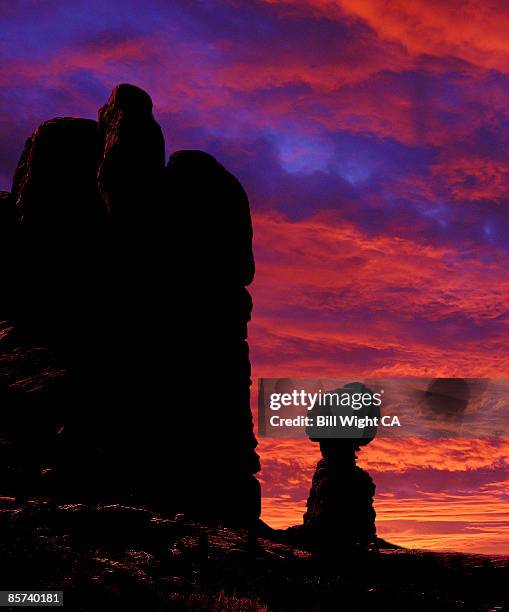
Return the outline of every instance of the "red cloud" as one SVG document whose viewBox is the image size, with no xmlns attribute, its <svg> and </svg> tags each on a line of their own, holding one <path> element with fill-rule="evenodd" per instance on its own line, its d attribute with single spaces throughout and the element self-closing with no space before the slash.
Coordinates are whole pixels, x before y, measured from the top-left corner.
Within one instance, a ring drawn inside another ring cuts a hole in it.
<svg viewBox="0 0 509 612">
<path fill-rule="evenodd" d="M 436 247 L 429 242 L 386 236 L 368 236 L 359 229 L 326 213 L 301 221 L 290 221 L 280 215 L 267 213 L 254 215 L 258 270 L 254 286 L 255 310 L 251 333 L 255 369 L 268 375 L 333 376 L 336 371 L 400 375 L 420 375 L 503 376 L 509 368 L 509 345 L 505 315 L 509 308 L 509 284 L 502 254 L 490 262 L 482 261 L 482 249 L 463 244 L 453 247 Z M 420 333 L 423 325 L 428 325 L 432 336 Z M 483 333 L 483 341 L 479 344 L 478 333 Z"/>
<path fill-rule="evenodd" d="M 507 479 L 494 479 L 497 468 L 501 474 L 508 472 L 509 440 L 424 440 L 420 439 L 392 440 L 378 439 L 360 453 L 360 464 L 371 473 L 377 485 L 375 501 L 379 536 L 406 546 L 435 549 L 508 554 L 509 522 L 507 518 Z M 271 526 L 282 527 L 301 522 L 315 464 L 319 457 L 317 445 L 305 440 L 271 440 L 261 439 L 259 448 L 263 467 L 261 478 L 264 493 L 263 517 Z M 429 486 L 434 481 L 437 486 Z"/>
<path fill-rule="evenodd" d="M 254 286 L 255 310 L 250 335 L 254 376 L 333 376 L 342 373 L 401 375 L 504 376 L 509 368 L 509 350 L 504 314 L 509 307 L 509 288 L 502 257 L 491 264 L 481 261 L 482 252 L 464 244 L 453 247 L 438 247 L 428 241 L 369 234 L 325 212 L 301 221 L 291 221 L 276 213 L 256 213 L 254 219 L 258 272 Z M 360 462 L 380 481 L 376 501 L 379 535 L 407 546 L 508 553 L 508 531 L 503 483 L 490 483 L 490 469 L 503 464 L 509 452 L 509 440 L 377 440 L 361 453 Z M 317 446 L 305 440 L 261 440 L 259 449 L 262 460 L 263 518 L 272 525 L 281 527 L 301 522 L 313 470 L 319 455 Z M 437 482 L 447 482 L 446 474 L 463 475 L 463 493 L 423 492 L 418 486 L 433 473 Z M 425 323 L 439 328 L 439 337 L 431 337 L 418 331 Z M 400 488 L 410 470 L 416 472 L 406 488 Z M 485 330 L 481 343 L 473 329 Z"/>
<path fill-rule="evenodd" d="M 453 202 L 459 201 L 464 202 L 488 201 L 499 205 L 506 201 L 509 190 L 509 160 L 503 160 L 499 161 L 487 159 L 478 155 L 463 155 L 458 156 L 442 156 L 444 160 L 433 166 L 432 171 L 433 177 L 436 182 L 441 183 L 449 199 Z"/>
<path fill-rule="evenodd" d="M 383 39 L 401 44 L 409 54 L 418 55 L 426 54 L 442 58 L 453 56 L 478 66 L 489 69 L 495 68 L 507 73 L 509 62 L 509 42 L 507 38 L 507 32 L 509 28 L 509 12 L 507 4 L 502 0 L 480 3 L 474 0 L 455 0 L 444 2 L 437 0 L 415 0 L 411 2 L 404 0 L 263 0 L 269 4 L 276 5 L 280 4 L 290 8 L 303 10 L 313 15 L 342 20 L 348 17 L 359 19 L 365 22 Z"/>
</svg>

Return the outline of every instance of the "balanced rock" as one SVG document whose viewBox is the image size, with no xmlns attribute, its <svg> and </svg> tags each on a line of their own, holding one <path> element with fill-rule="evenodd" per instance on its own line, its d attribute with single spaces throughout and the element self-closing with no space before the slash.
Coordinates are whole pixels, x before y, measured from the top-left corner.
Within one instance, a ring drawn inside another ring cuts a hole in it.
<svg viewBox="0 0 509 612">
<path fill-rule="evenodd" d="M 318 463 L 315 471 L 304 517 L 304 527 L 308 529 L 312 535 L 310 539 L 317 554 L 325 557 L 334 556 L 355 547 L 368 548 L 376 542 L 375 514 L 373 503 L 375 485 L 368 473 L 355 464 L 355 449 L 342 441 L 336 441 L 336 448 L 329 453 L 330 441 L 321 444 L 323 457 Z"/>
<path fill-rule="evenodd" d="M 304 516 L 304 532 L 317 556 L 327 559 L 336 557 L 343 552 L 356 548 L 367 549 L 376 543 L 375 511 L 373 505 L 375 486 L 368 473 L 356 465 L 356 452 L 373 440 L 377 430 L 376 425 L 359 429 L 354 427 L 337 429 L 333 426 L 320 432 L 320 428 L 312 427 L 306 429 L 312 441 L 319 442 L 322 458 L 317 464 L 307 503 L 307 510 Z M 316 407 L 308 414 L 315 419 L 318 415 L 335 416 L 339 423 L 340 414 L 345 413 L 344 407 L 335 403 L 331 400 L 327 403 Z M 363 383 L 353 382 L 331 392 L 331 398 L 335 396 L 373 394 Z M 354 411 L 358 418 L 380 418 L 380 409 L 371 403 Z M 342 437 L 346 435 L 357 436 L 352 438 Z"/>
</svg>

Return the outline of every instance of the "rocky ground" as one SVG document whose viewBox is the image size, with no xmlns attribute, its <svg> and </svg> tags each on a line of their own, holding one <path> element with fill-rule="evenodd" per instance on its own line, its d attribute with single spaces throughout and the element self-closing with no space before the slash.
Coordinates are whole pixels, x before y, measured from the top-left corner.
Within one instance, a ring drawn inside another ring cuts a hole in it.
<svg viewBox="0 0 509 612">
<path fill-rule="evenodd" d="M 2 589 L 63 589 L 66 609 L 92 610 L 105 609 L 173 610 L 413 610 L 480 610 L 488 612 L 507 609 L 507 586 L 509 582 L 509 562 L 508 558 L 394 549 L 385 549 L 368 553 L 339 553 L 334 560 L 317 562 L 307 550 L 282 543 L 289 535 L 262 527 L 264 535 L 255 538 L 245 530 L 194 522 L 181 515 L 167 517 L 142 508 L 115 505 L 92 507 L 81 504 L 72 504 L 53 507 L 41 502 L 28 502 L 21 508 L 6 500 L 0 513 L 2 576 Z"/>
</svg>

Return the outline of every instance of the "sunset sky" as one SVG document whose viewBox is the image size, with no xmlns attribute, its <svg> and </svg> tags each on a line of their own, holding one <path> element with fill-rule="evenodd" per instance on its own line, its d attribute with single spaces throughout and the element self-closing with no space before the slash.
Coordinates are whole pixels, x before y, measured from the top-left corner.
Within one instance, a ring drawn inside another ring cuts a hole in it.
<svg viewBox="0 0 509 612">
<path fill-rule="evenodd" d="M 154 99 L 155 115 L 165 133 L 167 154 L 184 147 L 209 150 L 240 179 L 249 194 L 253 214 L 257 276 L 252 288 L 255 307 L 249 333 L 254 377 L 366 375 L 405 376 L 509 376 L 509 6 L 505 0 L 196 0 L 13 0 L 1 3 L 0 76 L 0 188 L 7 190 L 25 139 L 45 119 L 65 115 L 94 118 L 115 84 L 128 81 L 146 89 Z M 361 452 L 361 462 L 377 482 L 376 508 L 379 534 L 402 545 L 509 554 L 509 440 L 379 440 Z M 318 452 L 309 441 L 260 440 L 265 520 L 276 527 L 300 522 Z"/>
</svg>

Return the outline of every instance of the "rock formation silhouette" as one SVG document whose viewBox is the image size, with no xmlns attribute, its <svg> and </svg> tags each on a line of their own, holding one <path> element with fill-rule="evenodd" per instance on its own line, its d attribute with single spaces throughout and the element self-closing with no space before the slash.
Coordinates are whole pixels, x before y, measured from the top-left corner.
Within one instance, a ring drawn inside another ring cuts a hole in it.
<svg viewBox="0 0 509 612">
<path fill-rule="evenodd" d="M 318 555 L 327 557 L 335 556 L 340 552 L 356 547 L 368 548 L 376 542 L 375 512 L 373 506 L 373 499 L 375 492 L 375 484 L 367 472 L 356 465 L 356 453 L 360 447 L 341 440 L 322 440 L 320 444 L 322 459 L 318 462 L 313 478 L 310 492 L 307 503 L 307 510 L 304 516 L 304 527 L 310 530 L 314 550 Z"/>
<path fill-rule="evenodd" d="M 375 512 L 373 506 L 375 484 L 367 472 L 356 465 L 356 454 L 362 446 L 369 444 L 376 434 L 376 427 L 368 427 L 363 429 L 363 436 L 354 438 L 326 437 L 316 437 L 316 428 L 307 432 L 311 440 L 320 443 L 322 458 L 317 464 L 307 502 L 307 510 L 304 516 L 304 530 L 315 554 L 326 559 L 336 558 L 341 551 L 348 551 L 353 548 L 364 549 L 370 548 L 376 541 Z M 332 392 L 349 393 L 358 392 L 365 393 L 370 391 L 360 383 L 352 383 Z M 372 406 L 358 411 L 357 417 L 375 417 L 380 415 L 379 409 Z M 336 408 L 329 404 L 309 413 L 314 416 L 318 414 L 333 415 Z"/>
<path fill-rule="evenodd" d="M 12 229 L 14 226 L 16 218 L 16 213 L 14 203 L 10 193 L 5 191 L 0 191 L 0 222 L 3 233 L 2 238 L 6 239 L 9 233 L 8 230 Z"/>
<path fill-rule="evenodd" d="M 114 88 L 107 103 L 99 109 L 99 132 L 101 143 L 101 157 L 97 173 L 98 186 L 109 214 L 117 226 L 124 221 L 127 225 L 137 224 L 138 230 L 145 219 L 154 223 L 161 219 L 162 213 L 160 206 L 161 183 L 165 162 L 165 147 L 163 134 L 152 113 L 152 100 L 146 92 L 134 85 L 123 84 Z"/>
<path fill-rule="evenodd" d="M 176 294 L 174 306 L 175 325 L 183 325 L 184 340 L 177 343 L 178 373 L 177 409 L 181 442 L 174 440 L 175 460 L 189 447 L 189 441 L 206 456 L 206 464 L 193 461 L 194 456 L 189 457 L 187 469 L 177 473 L 178 488 L 183 491 L 187 509 L 204 506 L 214 497 L 218 516 L 241 517 L 244 522 L 253 522 L 260 513 L 260 493 L 258 481 L 252 476 L 260 469 L 249 402 L 250 366 L 247 339 L 247 324 L 250 319 L 252 300 L 246 288 L 254 276 L 254 263 L 252 251 L 252 232 L 248 199 L 240 183 L 211 156 L 201 151 L 180 151 L 171 155 L 166 171 L 165 181 L 174 227 L 187 229 L 183 243 L 186 265 L 173 265 L 172 283 Z M 214 478 L 215 473 L 225 475 L 221 480 Z"/>
<path fill-rule="evenodd" d="M 2 403 L 6 407 L 2 423 L 10 438 L 10 447 L 17 461 L 16 495 L 21 498 L 42 492 L 37 477 L 55 458 L 57 431 L 63 420 L 84 413 L 79 407 L 82 393 L 77 383 L 71 386 L 70 377 L 92 358 L 89 348 L 101 301 L 96 286 L 96 274 L 100 264 L 97 249 L 104 213 L 95 178 L 98 152 L 97 123 L 88 119 L 56 118 L 42 124 L 27 140 L 13 178 L 11 201 L 14 206 L 14 215 L 10 214 L 8 249 L 3 255 L 3 265 L 7 271 L 1 317 L 7 319 L 8 338 L 3 340 L 1 360 L 5 365 Z M 60 376 L 63 369 L 69 369 L 69 378 Z"/>
<path fill-rule="evenodd" d="M 90 300 L 94 298 L 94 286 L 97 263 L 94 259 L 94 251 L 104 214 L 95 179 L 98 149 L 97 123 L 91 120 L 67 118 L 58 118 L 43 123 L 27 141 L 13 178 L 12 193 L 19 222 L 12 260 L 16 268 L 14 318 L 18 331 L 34 342 L 51 344 L 52 351 L 68 355 L 88 337 L 87 317 L 82 317 L 83 312 L 92 314 Z"/>
<path fill-rule="evenodd" d="M 30 446 L 33 435 L 14 434 L 13 444 L 22 444 L 33 472 L 51 474 L 40 486 L 27 478 L 22 496 L 44 493 L 61 500 L 124 501 L 146 503 L 164 510 L 247 525 L 255 524 L 260 512 L 260 489 L 254 474 L 260 470 L 250 408 L 250 369 L 246 331 L 253 303 L 246 288 L 253 278 L 252 232 L 248 199 L 239 182 L 210 155 L 197 151 L 182 151 L 172 155 L 165 169 L 164 138 L 152 114 L 152 100 L 142 89 L 126 84 L 117 86 L 99 113 L 99 122 L 63 117 L 45 122 L 28 138 L 13 179 L 12 196 L 3 192 L 0 198 L 0 232 L 14 236 L 5 259 L 11 271 L 7 303 L 1 314 L 12 328 L 12 351 L 18 355 L 38 347 L 48 355 L 41 372 L 28 376 L 39 381 L 28 393 L 15 366 L 3 370 L 2 399 L 22 405 L 28 431 L 32 422 L 45 423 L 44 443 Z M 10 359 L 6 343 L 0 361 Z"/>
<path fill-rule="evenodd" d="M 13 296 L 10 290 L 13 286 L 13 281 L 15 276 L 12 261 L 14 253 L 13 248 L 16 243 L 17 221 L 16 209 L 14 200 L 9 192 L 4 191 L 0 191 L 0 273 L 7 290 L 5 293 L 2 306 L 0 308 L 0 320 L 7 317 L 11 309 L 10 306 L 13 302 Z"/>
</svg>

